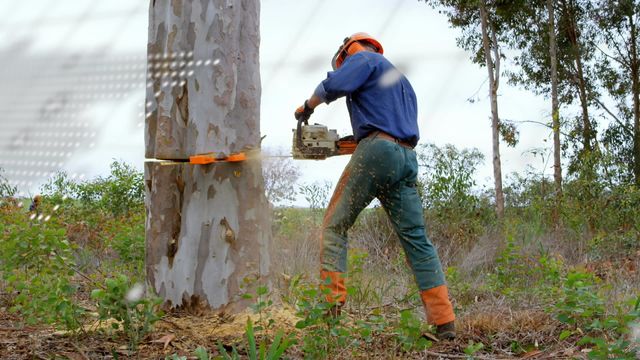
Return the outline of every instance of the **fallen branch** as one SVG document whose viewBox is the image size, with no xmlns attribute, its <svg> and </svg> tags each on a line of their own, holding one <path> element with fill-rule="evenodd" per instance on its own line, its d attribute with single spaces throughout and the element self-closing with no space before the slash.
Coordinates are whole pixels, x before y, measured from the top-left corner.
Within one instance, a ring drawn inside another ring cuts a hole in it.
<svg viewBox="0 0 640 360">
<path fill-rule="evenodd" d="M 184 328 L 172 321 L 164 318 L 161 318 L 158 320 L 163 321 L 175 327 L 180 330 L 184 330 Z"/>
</svg>

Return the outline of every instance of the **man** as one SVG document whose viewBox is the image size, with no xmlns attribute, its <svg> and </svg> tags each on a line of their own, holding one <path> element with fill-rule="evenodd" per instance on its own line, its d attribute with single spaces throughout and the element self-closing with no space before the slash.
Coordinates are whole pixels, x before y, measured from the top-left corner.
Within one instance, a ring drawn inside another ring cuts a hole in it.
<svg viewBox="0 0 640 360">
<path fill-rule="evenodd" d="M 337 302 L 337 309 L 346 301 L 345 273 L 347 268 L 347 232 L 363 209 L 375 198 L 379 199 L 395 228 L 415 277 L 425 309 L 428 323 L 436 325 L 437 335 L 444 340 L 455 338 L 454 313 L 449 299 L 441 264 L 435 248 L 426 235 L 421 202 L 416 187 L 418 165 L 414 148 L 418 142 L 417 107 L 415 94 L 409 82 L 383 55 L 383 49 L 380 43 L 366 33 L 357 33 L 345 39 L 332 61 L 333 71 L 319 84 L 310 98 L 294 112 L 296 119 L 308 118 L 317 106 L 323 102 L 328 104 L 345 95 L 354 136 L 358 144 L 336 187 L 324 217 L 321 242 L 321 279 L 331 291 L 331 300 Z"/>
</svg>

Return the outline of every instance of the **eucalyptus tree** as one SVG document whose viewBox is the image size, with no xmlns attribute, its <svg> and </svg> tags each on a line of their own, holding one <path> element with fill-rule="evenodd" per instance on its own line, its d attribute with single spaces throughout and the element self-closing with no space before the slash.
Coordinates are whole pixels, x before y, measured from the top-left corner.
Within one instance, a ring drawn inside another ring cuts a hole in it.
<svg viewBox="0 0 640 360">
<path fill-rule="evenodd" d="M 561 130 L 559 89 L 561 84 L 561 79 L 558 61 L 558 51 L 557 38 L 558 28 L 556 18 L 556 6 L 557 0 L 531 0 L 522 6 L 514 9 L 505 20 L 508 24 L 509 34 L 506 38 L 508 45 L 514 52 L 513 61 L 515 65 L 507 73 L 509 80 L 513 84 L 522 86 L 537 95 L 542 95 L 551 99 L 551 124 L 545 123 L 552 131 L 553 135 L 554 182 L 556 202 L 553 218 L 555 223 L 559 225 L 559 208 L 562 195 L 562 170 L 561 155 L 562 151 L 560 138 Z M 563 79 L 566 86 L 571 81 L 566 81 L 566 71 Z M 565 92 L 565 101 L 572 92 Z"/>
<path fill-rule="evenodd" d="M 597 26 L 597 41 L 599 53 L 598 72 L 600 83 L 614 101 L 617 109 L 617 113 L 609 112 L 614 120 L 605 133 L 603 141 L 610 146 L 619 163 L 629 164 L 626 179 L 632 179 L 636 185 L 640 187 L 640 58 L 638 26 L 640 10 L 640 2 L 636 0 L 596 1 L 590 13 Z"/>
<path fill-rule="evenodd" d="M 522 0 L 425 0 L 428 4 L 446 15 L 452 27 L 460 29 L 461 33 L 457 40 L 458 46 L 470 52 L 472 61 L 477 64 L 487 69 L 489 85 L 489 95 L 491 106 L 492 144 L 492 158 L 494 178 L 494 186 L 496 202 L 495 206 L 498 217 L 502 218 L 504 211 L 504 196 L 502 186 L 502 174 L 500 152 L 500 136 L 502 124 L 499 116 L 498 101 L 498 90 L 500 85 L 502 61 L 505 57 L 502 48 L 508 41 L 509 31 L 507 19 L 513 15 L 519 8 L 526 5 L 526 1 Z"/>
<path fill-rule="evenodd" d="M 582 148 L 578 153 L 579 160 L 583 155 L 588 155 L 594 148 L 594 143 L 596 139 L 596 133 L 589 109 L 598 97 L 597 88 L 593 81 L 595 77 L 593 66 L 595 47 L 593 40 L 595 30 L 589 14 L 592 4 L 591 0 L 558 0 L 556 6 L 558 13 L 558 35 L 559 61 L 566 73 L 567 78 L 572 87 L 566 88 L 570 92 L 577 93 L 581 112 L 579 119 L 581 120 L 577 125 L 576 130 L 581 133 Z M 574 94 L 564 93 L 573 99 Z"/>
</svg>

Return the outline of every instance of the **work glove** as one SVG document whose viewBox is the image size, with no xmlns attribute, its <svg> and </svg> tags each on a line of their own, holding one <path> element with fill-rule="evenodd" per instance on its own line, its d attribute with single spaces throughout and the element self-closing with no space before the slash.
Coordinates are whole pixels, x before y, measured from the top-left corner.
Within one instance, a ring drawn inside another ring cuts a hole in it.
<svg viewBox="0 0 640 360">
<path fill-rule="evenodd" d="M 295 113 L 294 114 L 295 118 L 299 121 L 300 120 L 307 121 L 311 115 L 314 111 L 315 110 L 308 106 L 308 100 L 305 100 L 304 104 L 296 109 Z"/>
</svg>

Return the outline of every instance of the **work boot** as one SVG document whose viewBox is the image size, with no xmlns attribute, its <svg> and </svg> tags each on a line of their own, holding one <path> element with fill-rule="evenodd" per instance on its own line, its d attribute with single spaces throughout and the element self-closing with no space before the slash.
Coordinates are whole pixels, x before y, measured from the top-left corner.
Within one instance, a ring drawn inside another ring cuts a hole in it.
<svg viewBox="0 0 640 360">
<path fill-rule="evenodd" d="M 440 340 L 450 340 L 455 338 L 455 315 L 448 294 L 448 290 L 445 284 L 429 289 L 420 291 L 420 295 L 424 306 L 427 320 L 428 323 L 436 326 L 436 334 Z"/>
<path fill-rule="evenodd" d="M 451 322 L 436 326 L 436 335 L 439 340 L 451 340 L 455 339 L 456 335 L 455 328 L 455 321 L 451 321 Z"/>
</svg>

